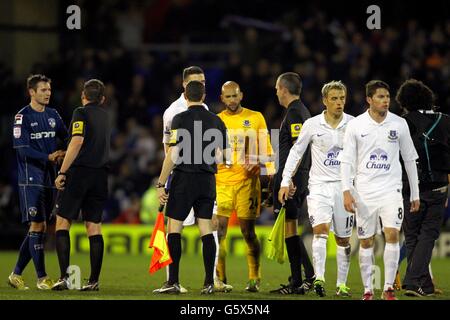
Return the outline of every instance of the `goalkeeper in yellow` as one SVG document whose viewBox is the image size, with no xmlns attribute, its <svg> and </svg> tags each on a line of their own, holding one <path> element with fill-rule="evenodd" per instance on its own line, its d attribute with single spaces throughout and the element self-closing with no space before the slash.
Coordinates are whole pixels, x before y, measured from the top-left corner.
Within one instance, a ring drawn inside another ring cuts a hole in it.
<svg viewBox="0 0 450 320">
<path fill-rule="evenodd" d="M 261 200 L 261 189 L 259 175 L 264 174 L 273 175 L 274 171 L 273 162 L 268 162 L 273 153 L 264 116 L 259 112 L 250 110 L 241 106 L 243 95 L 238 84 L 232 80 L 223 84 L 221 92 L 221 100 L 227 108 L 218 115 L 225 124 L 232 152 L 230 164 L 219 164 L 216 176 L 217 208 L 219 247 L 219 255 L 216 272 L 215 291 L 231 291 L 232 287 L 226 283 L 226 269 L 225 265 L 226 253 L 226 238 L 228 221 L 232 212 L 236 211 L 239 220 L 240 228 L 248 248 L 247 253 L 247 260 L 249 272 L 249 280 L 245 289 L 249 292 L 258 292 L 261 278 L 260 261 L 260 244 L 255 231 L 255 221 L 260 214 Z"/>
</svg>

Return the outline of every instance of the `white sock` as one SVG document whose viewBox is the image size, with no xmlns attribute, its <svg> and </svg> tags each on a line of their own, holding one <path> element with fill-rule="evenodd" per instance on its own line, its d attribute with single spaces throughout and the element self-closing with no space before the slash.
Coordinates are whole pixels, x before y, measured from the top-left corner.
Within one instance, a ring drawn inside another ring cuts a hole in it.
<svg viewBox="0 0 450 320">
<path fill-rule="evenodd" d="M 214 277 L 217 277 L 217 266 L 219 254 L 219 244 L 218 235 L 218 231 L 213 231 L 212 234 L 213 234 L 216 245 L 216 251 L 214 267 Z"/>
<path fill-rule="evenodd" d="M 393 288 L 393 286 L 398 266 L 398 262 L 400 254 L 400 248 L 399 243 L 386 243 L 384 253 L 385 282 L 384 287 L 385 292 L 389 288 Z"/>
<path fill-rule="evenodd" d="M 374 259 L 373 248 L 369 248 L 367 249 L 360 247 L 359 250 L 359 262 L 361 274 L 362 281 L 364 286 L 364 292 L 369 292 L 367 291 L 373 292 L 372 273 L 373 266 L 374 262 Z"/>
<path fill-rule="evenodd" d="M 349 269 L 350 261 L 350 244 L 346 247 L 338 246 L 337 244 L 337 271 L 338 269 L 337 278 L 337 288 L 341 285 L 345 285 L 346 283 L 347 278 Z"/>
<path fill-rule="evenodd" d="M 327 249 L 327 241 L 328 235 L 314 235 L 312 244 L 313 258 L 313 262 L 314 270 L 316 275 L 316 279 L 324 280 L 325 268 Z"/>
</svg>

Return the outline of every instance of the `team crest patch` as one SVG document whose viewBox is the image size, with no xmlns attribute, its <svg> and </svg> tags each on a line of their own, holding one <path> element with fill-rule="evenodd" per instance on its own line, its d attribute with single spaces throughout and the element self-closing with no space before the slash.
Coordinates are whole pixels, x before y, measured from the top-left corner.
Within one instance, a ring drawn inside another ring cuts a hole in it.
<svg viewBox="0 0 450 320">
<path fill-rule="evenodd" d="M 19 138 L 21 137 L 21 127 L 17 127 L 19 126 L 13 128 L 13 134 L 14 138 L 18 139 Z"/>
<path fill-rule="evenodd" d="M 250 120 L 245 120 L 243 121 L 243 125 L 245 128 L 249 128 L 251 125 L 251 124 Z"/>
<path fill-rule="evenodd" d="M 49 118 L 48 121 L 49 124 L 53 129 L 56 125 L 56 120 L 53 118 Z"/>
<path fill-rule="evenodd" d="M 365 234 L 365 233 L 364 229 L 360 226 L 358 228 L 358 235 L 360 236 L 364 236 Z"/>
<path fill-rule="evenodd" d="M 16 116 L 15 114 L 15 119 L 14 124 L 17 125 L 21 125 L 23 121 L 23 115 L 21 114 L 17 114 Z"/>
<path fill-rule="evenodd" d="M 391 141 L 396 141 L 398 138 L 397 131 L 395 130 L 390 130 L 389 132 L 388 139 Z"/>
<path fill-rule="evenodd" d="M 29 211 L 29 215 L 33 217 L 35 217 L 37 214 L 37 208 L 35 207 L 30 207 L 28 211 Z"/>
</svg>

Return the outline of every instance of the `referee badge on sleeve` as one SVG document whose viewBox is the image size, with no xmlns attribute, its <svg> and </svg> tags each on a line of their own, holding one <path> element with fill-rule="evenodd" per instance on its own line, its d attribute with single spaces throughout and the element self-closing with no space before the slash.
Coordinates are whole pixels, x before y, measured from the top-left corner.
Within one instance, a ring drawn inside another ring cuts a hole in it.
<svg viewBox="0 0 450 320">
<path fill-rule="evenodd" d="M 295 124 L 291 124 L 291 136 L 294 138 L 298 137 L 300 133 L 302 126 L 302 124 L 300 123 L 293 123 Z"/>
<path fill-rule="evenodd" d="M 73 123 L 72 128 L 72 135 L 79 134 L 83 134 L 84 125 L 83 121 L 77 121 Z"/>
<path fill-rule="evenodd" d="M 169 144 L 176 144 L 177 142 L 177 130 L 175 129 L 176 130 L 171 130 L 170 133 Z"/>
</svg>

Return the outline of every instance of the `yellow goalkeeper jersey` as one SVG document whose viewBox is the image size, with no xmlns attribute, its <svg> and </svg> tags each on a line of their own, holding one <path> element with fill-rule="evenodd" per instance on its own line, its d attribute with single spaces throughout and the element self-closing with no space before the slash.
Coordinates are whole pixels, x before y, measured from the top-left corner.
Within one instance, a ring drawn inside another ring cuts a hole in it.
<svg viewBox="0 0 450 320">
<path fill-rule="evenodd" d="M 225 110 L 218 114 L 218 115 L 226 125 L 229 142 L 232 152 L 231 165 L 226 166 L 222 164 L 218 164 L 218 171 L 216 175 L 216 184 L 233 185 L 261 172 L 249 172 L 242 167 L 246 162 L 252 164 L 258 163 L 266 169 L 269 175 L 274 174 L 274 162 L 266 162 L 268 157 L 273 156 L 273 150 L 271 145 L 266 123 L 263 115 L 259 112 L 245 108 L 238 114 L 230 114 Z"/>
</svg>

